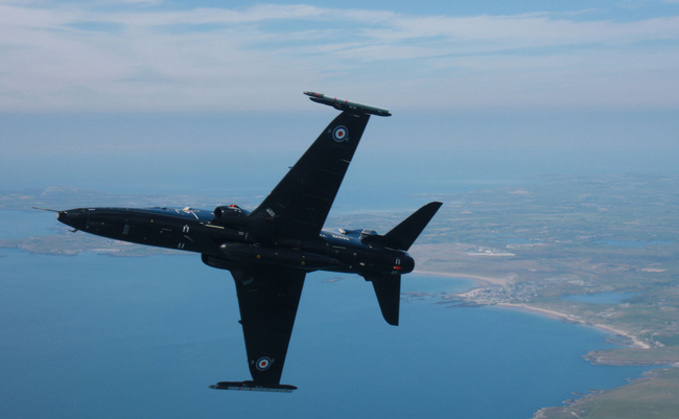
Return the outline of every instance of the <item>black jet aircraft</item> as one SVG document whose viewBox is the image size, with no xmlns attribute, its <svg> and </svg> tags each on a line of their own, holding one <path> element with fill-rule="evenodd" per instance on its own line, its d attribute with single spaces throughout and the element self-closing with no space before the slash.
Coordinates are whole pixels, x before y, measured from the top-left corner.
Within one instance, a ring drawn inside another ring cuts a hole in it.
<svg viewBox="0 0 679 419">
<path fill-rule="evenodd" d="M 413 271 L 414 261 L 407 251 L 442 204 L 434 201 L 422 207 L 386 234 L 380 235 L 370 230 L 340 230 L 338 234 L 321 230 L 352 158 L 371 115 L 391 116 L 387 110 L 329 97 L 314 92 L 305 92 L 313 101 L 333 106 L 342 112 L 327 127 L 260 205 L 250 212 L 235 205 L 221 206 L 212 211 L 189 208 L 82 208 L 58 211 L 57 220 L 80 231 L 123 241 L 200 253 L 204 263 L 212 267 L 230 271 L 235 281 L 248 362 L 252 380 L 240 382 L 221 382 L 210 387 L 217 389 L 230 389 L 291 392 L 297 387 L 279 384 L 305 277 L 308 273 L 319 270 L 358 274 L 372 283 L 384 319 L 391 325 L 398 325 L 401 275 Z"/>
</svg>

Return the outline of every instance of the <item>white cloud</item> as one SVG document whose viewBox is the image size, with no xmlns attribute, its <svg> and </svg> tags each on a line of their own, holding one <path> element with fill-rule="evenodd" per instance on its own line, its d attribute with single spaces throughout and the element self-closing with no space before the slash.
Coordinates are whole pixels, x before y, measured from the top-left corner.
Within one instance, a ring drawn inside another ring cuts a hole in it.
<svg viewBox="0 0 679 419">
<path fill-rule="evenodd" d="M 0 8 L 0 110 L 159 110 L 299 107 L 299 91 L 311 88 L 349 97 L 398 106 L 679 106 L 679 85 L 675 75 L 679 70 L 679 16 L 623 22 L 608 20 L 578 20 L 580 13 L 555 17 L 545 13 L 510 16 L 415 16 L 386 11 L 328 9 L 307 5 L 260 5 L 239 9 L 164 10 L 160 7 L 128 8 L 113 12 L 79 6 L 48 6 L 42 3 L 6 2 Z M 157 2 L 140 1 L 147 6 Z"/>
</svg>

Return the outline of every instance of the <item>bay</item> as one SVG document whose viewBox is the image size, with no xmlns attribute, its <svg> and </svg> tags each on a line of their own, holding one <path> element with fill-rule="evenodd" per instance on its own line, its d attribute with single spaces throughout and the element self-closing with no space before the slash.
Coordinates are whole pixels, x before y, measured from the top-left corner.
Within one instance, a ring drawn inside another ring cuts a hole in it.
<svg viewBox="0 0 679 419">
<path fill-rule="evenodd" d="M 4 248 L 0 262 L 0 399 L 4 418 L 53 417 L 245 417 L 425 417 L 506 418 L 529 417 L 542 406 L 559 405 L 574 392 L 586 393 L 590 388 L 604 389 L 621 385 L 645 371 L 637 367 L 592 366 L 581 358 L 584 353 L 605 346 L 605 335 L 595 330 L 523 312 L 497 308 L 448 308 L 435 298 L 403 301 L 400 327 L 387 326 L 381 317 L 371 286 L 358 277 L 319 273 L 309 274 L 304 290 L 282 381 L 300 387 L 294 394 L 241 393 L 210 390 L 207 385 L 223 380 L 248 379 L 234 285 L 229 273 L 203 266 L 198 255 L 123 258 L 86 254 L 67 256 L 36 255 Z M 454 292 L 469 288 L 473 282 L 413 274 L 405 277 L 403 292 Z"/>
</svg>

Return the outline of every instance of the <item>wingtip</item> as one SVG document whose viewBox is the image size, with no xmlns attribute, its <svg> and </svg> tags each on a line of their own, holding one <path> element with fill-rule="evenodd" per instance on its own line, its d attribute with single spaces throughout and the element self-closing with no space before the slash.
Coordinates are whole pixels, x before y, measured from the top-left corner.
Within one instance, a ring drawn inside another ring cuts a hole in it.
<svg viewBox="0 0 679 419">
<path fill-rule="evenodd" d="M 308 96 L 312 101 L 330 106 L 342 111 L 359 114 L 373 115 L 385 117 L 392 116 L 391 112 L 386 109 L 374 106 L 328 96 L 324 94 L 310 91 L 304 91 L 303 93 Z"/>
<path fill-rule="evenodd" d="M 280 384 L 275 386 L 265 386 L 256 384 L 254 381 L 245 381 L 235 382 L 224 381 L 208 386 L 212 389 L 221 390 L 252 391 L 269 392 L 281 392 L 290 393 L 295 390 L 297 390 L 296 386 L 284 384 Z"/>
</svg>

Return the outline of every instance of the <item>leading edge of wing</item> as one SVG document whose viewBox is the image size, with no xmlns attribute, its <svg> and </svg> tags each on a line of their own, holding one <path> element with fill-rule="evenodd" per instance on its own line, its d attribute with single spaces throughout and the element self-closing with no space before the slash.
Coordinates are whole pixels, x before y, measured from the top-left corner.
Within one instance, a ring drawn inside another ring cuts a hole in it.
<svg viewBox="0 0 679 419">
<path fill-rule="evenodd" d="M 257 235 L 275 240 L 290 239 L 313 239 L 318 237 L 370 117 L 371 115 L 343 112 L 332 121 L 260 205 L 249 216 Z"/>
<path fill-rule="evenodd" d="M 257 266 L 231 269 L 236 286 L 249 368 L 254 382 L 247 382 L 253 388 L 281 388 L 280 381 L 290 339 L 300 299 L 306 273 L 300 270 L 279 267 Z M 287 388 L 292 386 L 282 386 Z"/>
</svg>

